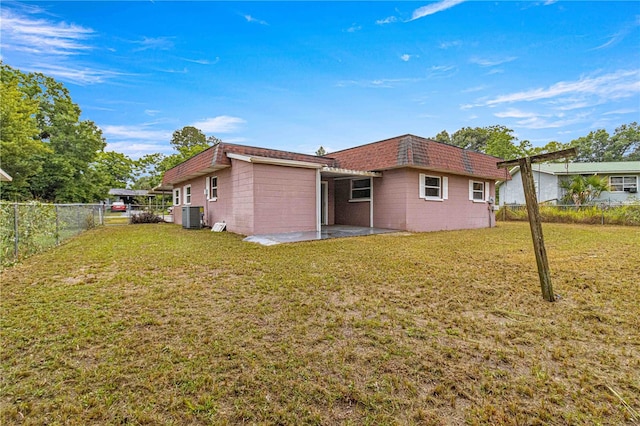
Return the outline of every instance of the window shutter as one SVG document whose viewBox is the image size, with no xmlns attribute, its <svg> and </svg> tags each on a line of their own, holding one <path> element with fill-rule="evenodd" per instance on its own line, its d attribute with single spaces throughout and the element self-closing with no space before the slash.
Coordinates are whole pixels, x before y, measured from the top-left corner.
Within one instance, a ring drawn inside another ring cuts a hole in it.
<svg viewBox="0 0 640 426">
<path fill-rule="evenodd" d="M 425 194 L 425 174 L 421 174 L 423 173 L 419 174 L 419 197 L 423 199 L 425 199 L 426 195 Z"/>
<path fill-rule="evenodd" d="M 490 197 L 490 186 L 489 182 L 485 182 L 484 184 L 485 190 L 485 201 L 489 201 Z"/>
<path fill-rule="evenodd" d="M 211 179 L 208 175 L 206 178 L 205 176 L 205 199 L 208 200 L 210 199 L 210 183 Z"/>
<path fill-rule="evenodd" d="M 444 176 L 446 177 L 442 177 L 442 197 L 444 200 L 448 199 L 448 177 Z"/>
<path fill-rule="evenodd" d="M 469 200 L 473 201 L 473 180 L 469 180 Z"/>
</svg>

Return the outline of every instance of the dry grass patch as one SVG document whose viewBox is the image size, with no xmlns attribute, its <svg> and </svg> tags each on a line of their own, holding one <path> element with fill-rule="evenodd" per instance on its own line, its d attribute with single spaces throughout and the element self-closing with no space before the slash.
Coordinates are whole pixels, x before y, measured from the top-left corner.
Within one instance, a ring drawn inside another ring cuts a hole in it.
<svg viewBox="0 0 640 426">
<path fill-rule="evenodd" d="M 494 229 L 393 236 L 384 235 L 264 247 L 246 243 L 233 234 L 183 230 L 177 225 L 140 225 L 94 229 L 50 252 L 35 256 L 2 273 L 2 378 L 0 396 L 2 423 L 33 424 L 436 424 L 620 424 L 637 422 L 640 408 L 640 305 L 638 297 L 639 233 L 630 228 L 544 225 L 555 290 L 561 297 L 557 304 L 542 301 L 527 223 L 505 223 Z"/>
</svg>

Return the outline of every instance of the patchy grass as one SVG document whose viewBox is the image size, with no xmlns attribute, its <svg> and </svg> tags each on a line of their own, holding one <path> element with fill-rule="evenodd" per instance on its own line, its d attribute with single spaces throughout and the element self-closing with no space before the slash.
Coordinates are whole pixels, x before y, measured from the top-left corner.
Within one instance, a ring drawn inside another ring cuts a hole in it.
<svg viewBox="0 0 640 426">
<path fill-rule="evenodd" d="M 86 233 L 49 252 L 37 255 L 2 273 L 0 423 L 5 424 L 383 424 L 631 424 L 640 421 L 640 309 L 638 279 L 640 234 L 627 228 L 544 224 L 557 303 L 542 301 L 527 223 L 501 223 L 499 228 L 402 236 L 384 235 L 264 247 L 243 242 L 234 234 L 186 230 L 167 224 L 99 228 Z"/>
</svg>

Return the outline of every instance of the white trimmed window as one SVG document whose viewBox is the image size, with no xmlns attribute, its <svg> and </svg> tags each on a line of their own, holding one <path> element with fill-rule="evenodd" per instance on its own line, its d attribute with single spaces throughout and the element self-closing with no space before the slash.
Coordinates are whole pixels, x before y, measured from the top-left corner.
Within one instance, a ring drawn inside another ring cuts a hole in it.
<svg viewBox="0 0 640 426">
<path fill-rule="evenodd" d="M 180 205 L 180 189 L 178 188 L 173 190 L 175 191 L 173 192 L 174 196 L 173 203 L 175 206 Z"/>
<path fill-rule="evenodd" d="M 371 196 L 371 178 L 367 178 L 365 179 L 353 179 L 350 181 L 351 183 L 350 201 L 366 201 L 370 200 Z"/>
<path fill-rule="evenodd" d="M 612 192 L 625 192 L 636 193 L 638 186 L 638 176 L 610 176 L 609 181 L 609 185 Z"/>
<path fill-rule="evenodd" d="M 208 198 L 211 201 L 216 201 L 218 196 L 218 180 L 217 176 L 212 176 L 207 178 Z"/>
<path fill-rule="evenodd" d="M 420 174 L 419 187 L 420 198 L 427 200 L 440 201 L 448 199 L 448 177 Z"/>
<path fill-rule="evenodd" d="M 489 198 L 489 185 L 485 182 L 481 181 L 477 181 L 469 180 L 469 200 L 476 202 L 486 202 Z"/>
<path fill-rule="evenodd" d="M 184 187 L 184 204 L 191 204 L 191 185 L 188 185 Z"/>
</svg>

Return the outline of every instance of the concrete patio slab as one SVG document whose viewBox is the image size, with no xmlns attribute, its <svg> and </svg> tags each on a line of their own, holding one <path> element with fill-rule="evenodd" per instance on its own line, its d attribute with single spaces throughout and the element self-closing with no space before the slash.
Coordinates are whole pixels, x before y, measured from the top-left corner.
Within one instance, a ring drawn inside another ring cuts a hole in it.
<svg viewBox="0 0 640 426">
<path fill-rule="evenodd" d="M 267 234 L 250 236 L 246 237 L 243 241 L 256 243 L 267 246 L 285 243 L 308 241 L 336 238 L 371 235 L 378 234 L 399 232 L 398 230 L 378 228 L 362 227 L 342 225 L 332 225 L 330 226 L 322 226 L 321 232 L 314 231 L 306 232 L 295 232 L 287 233 Z"/>
</svg>

